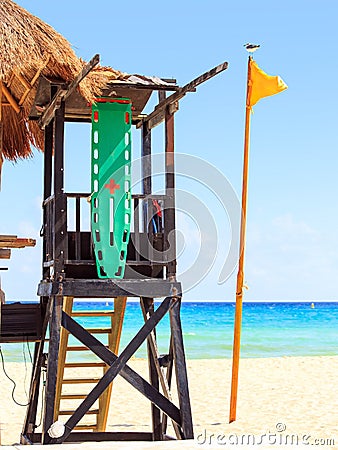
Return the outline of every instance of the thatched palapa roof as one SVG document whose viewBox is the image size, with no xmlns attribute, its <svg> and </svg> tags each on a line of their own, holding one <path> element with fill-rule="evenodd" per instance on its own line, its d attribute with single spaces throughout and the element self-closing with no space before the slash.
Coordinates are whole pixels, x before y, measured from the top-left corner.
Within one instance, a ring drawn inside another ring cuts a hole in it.
<svg viewBox="0 0 338 450">
<path fill-rule="evenodd" d="M 47 24 L 10 0 L 0 0 L 0 128 L 0 168 L 2 157 L 12 160 L 31 156 L 31 144 L 41 150 L 43 146 L 43 136 L 37 122 L 27 120 L 35 97 L 38 78 L 41 74 L 47 77 L 54 77 L 68 82 L 72 81 L 85 65 L 84 61 L 77 57 L 68 41 Z M 124 73 L 108 68 L 104 70 L 97 70 L 90 73 L 80 84 L 80 92 L 83 97 L 90 101 L 97 95 L 109 80 L 120 79 L 125 79 Z M 3 134 L 1 145 L 1 130 Z"/>
</svg>

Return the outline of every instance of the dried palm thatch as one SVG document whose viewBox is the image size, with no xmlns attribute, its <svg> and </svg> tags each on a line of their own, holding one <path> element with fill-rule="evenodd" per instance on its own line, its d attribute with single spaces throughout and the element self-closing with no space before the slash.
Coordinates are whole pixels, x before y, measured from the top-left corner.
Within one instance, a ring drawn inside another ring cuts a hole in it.
<svg viewBox="0 0 338 450">
<path fill-rule="evenodd" d="M 3 132 L 2 145 L 0 145 L 0 162 L 2 153 L 3 157 L 12 160 L 31 156 L 31 145 L 39 149 L 43 149 L 43 135 L 36 122 L 28 122 L 28 116 L 32 106 L 36 92 L 36 82 L 40 73 L 48 77 L 54 77 L 68 82 L 72 81 L 84 66 L 85 62 L 76 56 L 68 41 L 50 26 L 15 3 L 10 0 L 0 0 L 0 84 L 3 88 L 0 92 L 0 122 L 3 126 Z M 125 74 L 109 68 L 105 70 L 92 71 L 80 84 L 79 90 L 82 96 L 88 100 L 92 100 L 111 79 L 125 79 Z M 10 99 L 6 93 L 10 93 L 16 106 L 16 112 L 13 107 L 3 104 Z"/>
</svg>

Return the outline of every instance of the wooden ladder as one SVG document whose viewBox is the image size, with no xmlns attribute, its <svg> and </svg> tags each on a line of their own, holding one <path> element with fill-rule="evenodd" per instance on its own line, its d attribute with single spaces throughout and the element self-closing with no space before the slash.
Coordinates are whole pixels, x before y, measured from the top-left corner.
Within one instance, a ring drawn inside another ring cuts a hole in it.
<svg viewBox="0 0 338 450">
<path fill-rule="evenodd" d="M 56 396 L 54 415 L 54 420 L 63 420 L 63 416 L 71 416 L 79 405 L 81 400 L 85 399 L 88 394 L 93 388 L 93 384 L 98 382 L 109 367 L 103 362 L 81 362 L 83 361 L 69 362 L 66 357 L 71 354 L 79 355 L 85 351 L 89 351 L 87 347 L 80 345 L 68 345 L 69 332 L 65 329 L 61 327 Z M 90 333 L 96 335 L 107 335 L 108 338 L 106 346 L 114 353 L 118 353 L 127 298 L 123 297 L 114 298 L 114 311 L 93 311 L 87 312 L 73 311 L 73 297 L 64 297 L 63 310 L 70 316 L 76 320 L 77 317 L 88 318 L 93 318 L 93 323 L 95 327 L 95 318 L 102 317 L 106 317 L 110 320 L 109 327 L 105 328 L 86 328 Z M 89 410 L 84 418 L 84 422 L 81 421 L 74 429 L 79 430 L 105 431 L 107 422 L 112 389 L 112 382 L 99 398 L 98 402 L 93 405 L 93 409 Z M 89 424 L 86 420 L 86 415 L 95 416 L 96 420 L 91 420 Z M 76 388 L 75 385 L 80 386 L 80 391 Z M 80 372 L 83 372 L 83 376 L 79 377 Z M 78 374 L 73 374 L 75 370 Z"/>
</svg>

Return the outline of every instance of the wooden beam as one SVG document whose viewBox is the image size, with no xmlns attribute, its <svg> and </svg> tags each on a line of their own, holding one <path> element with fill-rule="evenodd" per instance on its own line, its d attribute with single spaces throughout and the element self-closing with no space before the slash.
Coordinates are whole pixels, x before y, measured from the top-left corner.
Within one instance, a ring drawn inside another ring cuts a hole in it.
<svg viewBox="0 0 338 450">
<path fill-rule="evenodd" d="M 149 279 L 143 280 L 134 280 L 102 279 L 98 280 L 84 279 L 78 279 L 74 280 L 66 279 L 61 283 L 57 281 L 53 282 L 40 282 L 38 289 L 38 295 L 45 296 L 56 295 L 61 288 L 64 296 L 74 296 L 78 298 L 90 298 L 94 297 L 103 298 L 107 298 L 123 296 L 134 297 L 150 297 L 159 298 L 171 295 L 172 290 L 176 289 L 179 296 L 182 291 L 182 285 L 178 282 L 170 282 L 163 280 L 153 280 Z"/>
<path fill-rule="evenodd" d="M 27 238 L 18 238 L 15 236 L 0 235 L 0 248 L 16 248 L 33 247 L 37 244 L 35 239 Z"/>
<path fill-rule="evenodd" d="M 150 114 L 138 124 L 137 123 L 137 128 L 140 128 L 144 122 L 147 122 L 149 129 L 153 128 L 164 120 L 167 107 L 168 106 L 175 103 L 186 95 L 186 93 L 195 91 L 197 86 L 203 83 L 216 75 L 220 73 L 228 68 L 228 62 L 223 62 L 223 63 L 206 72 L 193 80 L 181 88 L 176 92 L 168 97 L 157 105 L 152 113 Z"/>
<path fill-rule="evenodd" d="M 162 91 L 177 91 L 181 88 L 180 87 L 176 85 L 162 84 L 154 84 L 148 83 L 150 84 L 143 83 L 145 84 L 139 83 L 139 84 L 127 81 L 125 82 L 116 81 L 116 82 L 113 81 L 109 83 L 108 82 L 109 88 L 113 89 L 114 88 L 123 88 L 140 89 L 144 89 L 161 92 Z"/>
<path fill-rule="evenodd" d="M 165 184 L 166 194 L 168 199 L 166 204 L 165 217 L 165 242 L 168 242 L 167 256 L 168 260 L 167 269 L 167 278 L 171 281 L 176 280 L 176 268 L 177 264 L 176 259 L 176 222 L 175 199 L 175 177 L 174 154 L 174 114 L 170 113 L 168 104 L 165 113 Z M 171 237 L 169 242 L 169 236 Z"/>
<path fill-rule="evenodd" d="M 57 92 L 50 104 L 47 107 L 39 121 L 39 125 L 43 128 L 51 121 L 54 115 L 56 109 L 58 109 L 61 105 L 61 101 L 64 100 L 64 101 L 71 95 L 81 82 L 99 62 L 100 58 L 97 53 L 86 65 L 82 70 L 70 84 L 65 88 L 60 88 Z"/>
<path fill-rule="evenodd" d="M 9 249 L 1 249 L 0 247 L 0 259 L 10 259 L 11 254 L 11 250 Z"/>
<path fill-rule="evenodd" d="M 1 89 L 6 98 L 16 113 L 18 113 L 20 112 L 20 108 L 16 101 L 9 90 L 3 82 L 1 88 Z"/>
</svg>

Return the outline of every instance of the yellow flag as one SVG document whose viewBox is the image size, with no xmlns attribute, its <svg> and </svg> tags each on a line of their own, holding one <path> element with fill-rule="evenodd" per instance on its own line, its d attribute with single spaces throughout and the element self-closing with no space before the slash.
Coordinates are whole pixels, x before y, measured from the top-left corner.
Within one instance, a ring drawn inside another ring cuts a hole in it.
<svg viewBox="0 0 338 450">
<path fill-rule="evenodd" d="M 251 108 L 254 105 L 262 98 L 279 93 L 288 88 L 288 87 L 284 82 L 279 76 L 271 76 L 267 74 L 261 69 L 260 69 L 255 61 L 251 59 L 250 62 L 249 88 L 248 91 L 247 106 Z"/>
</svg>

